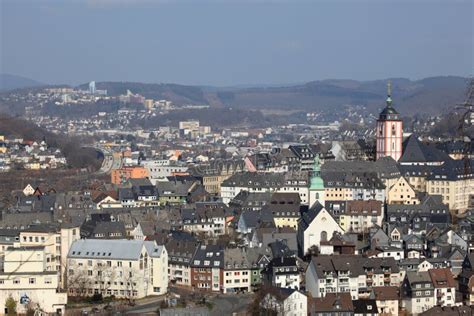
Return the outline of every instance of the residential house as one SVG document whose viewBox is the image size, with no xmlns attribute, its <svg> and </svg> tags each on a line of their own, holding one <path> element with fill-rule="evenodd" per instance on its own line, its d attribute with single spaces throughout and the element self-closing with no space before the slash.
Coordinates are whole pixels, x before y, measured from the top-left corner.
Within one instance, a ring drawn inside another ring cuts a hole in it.
<svg viewBox="0 0 474 316">
<path fill-rule="evenodd" d="M 171 238 L 166 242 L 165 246 L 168 252 L 168 276 L 171 283 L 178 285 L 192 287 L 192 276 L 191 267 L 193 258 L 199 246 L 198 242 L 194 240 L 183 240 Z"/>
<path fill-rule="evenodd" d="M 295 289 L 281 288 L 271 289 L 271 291 L 265 295 L 260 303 L 260 308 L 262 309 L 262 313 L 270 312 L 273 314 L 280 316 L 305 316 L 308 314 L 307 311 L 308 299 L 305 294 Z"/>
<path fill-rule="evenodd" d="M 456 303 L 456 289 L 457 285 L 454 280 L 452 272 L 449 268 L 443 268 L 441 269 L 432 269 L 428 271 L 431 278 L 432 283 L 434 287 L 434 292 L 436 299 L 436 305 L 445 306 L 454 306 Z"/>
<path fill-rule="evenodd" d="M 215 245 L 200 245 L 194 254 L 191 265 L 191 286 L 196 289 L 215 292 L 223 291 L 223 283 L 224 279 L 223 275 L 224 261 L 224 250 L 221 246 Z"/>
<path fill-rule="evenodd" d="M 372 290 L 371 298 L 375 299 L 377 306 L 378 312 L 379 314 L 388 315 L 394 316 L 399 315 L 399 291 L 398 287 L 392 286 L 383 286 L 379 287 L 373 287 Z"/>
<path fill-rule="evenodd" d="M 399 286 L 400 282 L 400 271 L 394 258 L 366 258 L 355 255 L 345 255 L 321 256 L 313 257 L 306 271 L 306 289 L 310 292 L 313 297 L 323 297 L 329 293 L 337 293 L 346 292 L 350 293 L 352 299 L 368 298 L 371 290 L 373 286 Z"/>
<path fill-rule="evenodd" d="M 277 257 L 272 259 L 265 269 L 264 274 L 266 275 L 267 281 L 276 287 L 283 288 L 300 289 L 300 276 L 299 269 L 297 263 L 297 259 L 294 257 Z"/>
<path fill-rule="evenodd" d="M 418 315 L 436 305 L 436 299 L 435 290 L 429 272 L 407 272 L 401 288 L 402 300 L 402 306 L 406 309 L 409 314 Z"/>
<path fill-rule="evenodd" d="M 224 252 L 223 287 L 223 293 L 251 292 L 251 267 L 249 262 L 245 253 L 245 249 L 235 248 L 226 248 Z"/>
</svg>

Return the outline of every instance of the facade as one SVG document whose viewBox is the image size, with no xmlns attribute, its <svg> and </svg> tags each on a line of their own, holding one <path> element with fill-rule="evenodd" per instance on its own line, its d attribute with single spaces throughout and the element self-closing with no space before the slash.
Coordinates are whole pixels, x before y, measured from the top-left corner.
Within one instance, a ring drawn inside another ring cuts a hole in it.
<svg viewBox="0 0 474 316">
<path fill-rule="evenodd" d="M 194 175 L 197 177 L 202 177 L 202 182 L 206 191 L 210 194 L 215 195 L 219 194 L 221 190 L 221 185 L 223 182 L 234 174 L 240 172 L 244 172 L 246 169 L 244 161 L 238 160 L 217 160 L 211 162 L 207 164 L 199 165 L 193 168 L 192 173 Z"/>
<path fill-rule="evenodd" d="M 196 251 L 199 246 L 196 241 L 188 240 L 182 240 L 170 239 L 166 244 L 166 248 L 168 252 L 168 271 L 169 279 L 172 284 L 191 287 L 192 286 L 191 269 L 191 262 Z"/>
<path fill-rule="evenodd" d="M 306 271 L 306 290 L 311 293 L 312 297 L 316 298 L 325 296 L 329 293 L 340 293 L 349 292 L 353 300 L 361 298 L 368 298 L 373 287 L 378 286 L 399 286 L 401 281 L 400 278 L 400 271 L 394 258 L 366 258 L 359 256 L 347 255 L 325 256 L 321 256 L 313 257 Z"/>
<path fill-rule="evenodd" d="M 399 291 L 398 287 L 387 287 L 373 287 L 371 297 L 373 297 L 376 301 L 377 306 L 379 314 L 388 315 L 394 316 L 399 315 Z"/>
<path fill-rule="evenodd" d="M 265 272 L 267 276 L 267 280 L 274 286 L 280 288 L 287 288 L 299 290 L 300 288 L 300 276 L 297 264 L 296 257 L 278 257 L 271 260 Z"/>
<path fill-rule="evenodd" d="M 383 213 L 383 205 L 380 201 L 374 200 L 362 201 L 364 200 L 356 200 L 354 201 L 347 201 L 345 204 L 345 208 L 339 215 L 339 224 L 345 232 L 365 233 L 371 228 L 375 226 L 382 227 Z"/>
<path fill-rule="evenodd" d="M 32 226 L 20 232 L 19 237 L 19 245 L 28 247 L 41 246 L 45 246 L 45 251 L 50 259 L 47 262 L 47 271 L 57 271 L 61 288 L 65 288 L 66 284 L 65 279 L 66 275 L 67 257 L 70 248 L 73 242 L 80 239 L 80 227 L 73 225 L 62 225 L 64 226 L 48 225 L 40 225 Z"/>
<path fill-rule="evenodd" d="M 181 211 L 182 226 L 183 230 L 192 233 L 202 234 L 210 236 L 219 236 L 228 233 L 228 224 L 234 217 L 234 216 L 226 205 L 220 202 L 198 202 L 191 208 L 182 208 Z"/>
<path fill-rule="evenodd" d="M 53 270 L 48 270 L 48 260 L 51 260 L 51 256 L 48 252 L 45 246 L 21 246 L 17 247 L 9 247 L 5 253 L 3 270 L 0 274 L 0 302 L 1 306 L 5 306 L 6 300 L 10 297 L 14 299 L 17 304 L 17 313 L 25 313 L 29 306 L 38 307 L 42 311 L 48 313 L 57 313 L 61 315 L 65 313 L 65 306 L 67 303 L 67 293 L 59 291 L 60 285 L 59 275 L 57 271 Z"/>
<path fill-rule="evenodd" d="M 415 190 L 407 180 L 402 176 L 393 186 L 389 188 L 387 199 L 387 203 L 392 204 L 401 204 L 405 205 L 410 204 L 419 204 L 420 202 L 417 196 L 417 192 Z"/>
<path fill-rule="evenodd" d="M 394 160 L 398 161 L 402 155 L 402 144 L 403 130 L 402 121 L 397 111 L 392 107 L 391 90 L 391 85 L 389 82 L 388 87 L 388 95 L 386 101 L 386 106 L 382 112 L 380 113 L 376 128 L 376 159 L 388 156 L 392 157 Z"/>
<path fill-rule="evenodd" d="M 180 174 L 186 174 L 188 168 L 185 166 L 177 164 L 168 160 L 153 160 L 149 161 L 143 161 L 142 164 L 146 170 L 150 179 L 151 183 L 155 185 L 158 181 L 167 181 L 167 177 Z"/>
<path fill-rule="evenodd" d="M 225 249 L 224 256 L 223 283 L 223 293 L 251 292 L 251 266 L 248 261 L 247 257 L 244 250 L 239 248 L 229 248 Z"/>
<path fill-rule="evenodd" d="M 287 227 L 292 228 L 296 230 L 298 225 L 298 221 L 300 217 L 300 199 L 298 193 L 275 193 L 271 195 L 269 203 L 262 207 L 262 211 L 263 213 L 267 212 L 272 214 L 267 214 L 267 218 L 273 218 L 276 227 L 280 228 Z"/>
<path fill-rule="evenodd" d="M 460 160 L 448 160 L 442 165 L 433 168 L 432 173 L 426 180 L 426 187 L 427 193 L 432 194 L 441 195 L 445 204 L 449 205 L 450 210 L 456 211 L 463 214 L 468 208 L 470 197 L 474 191 L 474 172 L 471 167 L 468 168 L 466 173 L 464 166 L 464 161 Z M 473 166 L 474 162 L 471 160 L 469 165 Z"/>
<path fill-rule="evenodd" d="M 444 268 L 440 269 L 432 269 L 428 271 L 431 278 L 432 283 L 434 287 L 434 292 L 436 299 L 436 305 L 443 306 L 452 307 L 456 305 L 456 288 L 457 286 L 452 273 L 449 268 Z"/>
<path fill-rule="evenodd" d="M 114 184 L 121 184 L 125 183 L 128 179 L 137 179 L 149 177 L 149 173 L 148 173 L 147 169 L 141 166 L 135 166 L 133 167 L 125 167 L 118 169 L 116 169 L 112 170 L 111 177 L 111 183 Z"/>
<path fill-rule="evenodd" d="M 222 201 L 227 204 L 242 191 L 255 192 L 265 192 L 294 193 L 298 193 L 301 200 L 301 204 L 308 205 L 309 201 L 309 194 L 308 181 L 307 177 L 300 174 L 288 173 L 289 174 L 271 173 L 244 172 L 235 174 L 223 182 L 221 186 L 221 193 Z"/>
<path fill-rule="evenodd" d="M 407 273 L 401 289 L 402 293 L 402 306 L 406 308 L 407 312 L 411 314 L 416 315 L 426 311 L 436 305 L 436 298 L 434 289 L 430 275 L 428 272 L 415 272 L 409 271 Z"/>
<path fill-rule="evenodd" d="M 67 278 L 69 294 L 73 296 L 90 296 L 101 293 L 104 297 L 113 295 L 120 298 L 137 299 L 152 295 L 162 295 L 168 292 L 168 253 L 164 246 L 158 245 L 154 241 L 131 240 L 111 240 L 85 239 L 75 241 L 71 246 L 68 256 L 68 269 Z"/>
<path fill-rule="evenodd" d="M 224 249 L 217 245 L 200 245 L 197 249 L 193 257 L 191 265 L 191 284 L 193 288 L 207 291 L 218 292 L 223 290 L 223 277 L 224 255 Z"/>
<path fill-rule="evenodd" d="M 360 200 L 377 200 L 385 203 L 386 195 L 386 188 L 382 180 L 373 172 L 361 172 L 357 171 L 351 172 L 329 170 L 323 170 L 322 175 L 324 181 L 325 201 L 337 201 Z"/>
</svg>

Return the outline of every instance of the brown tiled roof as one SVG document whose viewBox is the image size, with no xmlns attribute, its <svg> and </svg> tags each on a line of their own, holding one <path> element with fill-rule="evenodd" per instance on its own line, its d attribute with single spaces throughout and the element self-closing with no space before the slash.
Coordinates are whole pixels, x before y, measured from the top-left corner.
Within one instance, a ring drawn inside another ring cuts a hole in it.
<svg viewBox="0 0 474 316">
<path fill-rule="evenodd" d="M 375 297 L 375 299 L 380 301 L 389 300 L 398 300 L 399 296 L 398 288 L 394 286 L 384 286 L 380 287 L 373 287 L 372 289 L 374 293 Z"/>
<path fill-rule="evenodd" d="M 451 270 L 448 268 L 443 268 L 439 269 L 431 269 L 428 271 L 434 287 L 439 288 L 456 287 L 456 284 L 453 277 Z"/>
<path fill-rule="evenodd" d="M 317 298 L 311 298 L 307 301 L 309 301 L 308 312 L 311 313 L 331 312 L 334 311 L 340 312 L 344 312 L 353 311 L 354 309 L 350 293 L 327 293 L 325 297 Z"/>
<path fill-rule="evenodd" d="M 351 201 L 347 201 L 346 204 L 346 214 L 351 215 L 364 215 L 364 214 L 368 216 L 379 215 L 381 214 L 382 202 L 377 200 L 355 200 Z"/>
</svg>

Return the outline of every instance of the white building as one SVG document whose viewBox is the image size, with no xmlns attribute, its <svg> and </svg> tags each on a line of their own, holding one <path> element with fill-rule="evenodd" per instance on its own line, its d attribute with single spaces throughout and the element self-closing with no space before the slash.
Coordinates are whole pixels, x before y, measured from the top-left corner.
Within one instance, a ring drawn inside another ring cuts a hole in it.
<svg viewBox="0 0 474 316">
<path fill-rule="evenodd" d="M 221 185 L 221 196 L 224 203 L 227 204 L 242 191 L 255 192 L 261 192 L 298 193 L 301 200 L 301 204 L 308 205 L 309 201 L 309 189 L 308 180 L 291 174 L 245 172 L 243 173 L 238 173 L 225 180 Z"/>
<path fill-rule="evenodd" d="M 271 292 L 267 294 L 260 303 L 260 307 L 265 310 L 275 312 L 279 316 L 304 316 L 308 315 L 307 310 L 307 298 L 304 294 L 297 290 L 293 289 L 282 288 L 278 288 Z"/>
<path fill-rule="evenodd" d="M 117 297 L 132 299 L 142 298 L 151 295 L 161 295 L 167 293 L 168 285 L 168 255 L 164 246 L 158 245 L 154 241 L 131 240 L 110 240 L 87 239 L 75 241 L 72 245 L 68 255 L 68 287 L 70 295 L 86 295 L 101 294 L 105 296 L 113 295 Z"/>
<path fill-rule="evenodd" d="M 306 212 L 302 214 L 298 224 L 298 244 L 301 256 L 302 255 L 306 254 L 311 247 L 314 246 L 320 247 L 320 242 L 330 240 L 335 233 L 343 234 L 343 230 L 330 213 L 320 204 L 316 202 L 317 203 Z"/>
<path fill-rule="evenodd" d="M 160 181 L 168 181 L 167 178 L 176 174 L 183 173 L 187 172 L 188 168 L 187 166 L 181 165 L 178 164 L 169 160 L 146 160 L 141 162 L 142 164 L 148 172 L 149 176 L 149 179 L 153 185 Z"/>
<path fill-rule="evenodd" d="M 248 262 L 245 254 L 242 249 L 238 248 L 229 248 L 224 250 L 224 260 L 223 283 L 223 293 L 250 292 L 251 288 L 251 268 Z"/>
<path fill-rule="evenodd" d="M 325 297 L 327 293 L 336 293 L 349 292 L 353 300 L 361 298 L 368 298 L 373 287 L 380 286 L 399 286 L 401 281 L 400 271 L 394 259 L 392 258 L 383 259 L 377 258 L 366 258 L 354 255 L 336 255 L 334 256 L 321 256 L 313 257 L 306 271 L 306 290 L 311 293 L 312 297 Z"/>
<path fill-rule="evenodd" d="M 0 275 L 0 303 L 3 307 L 10 296 L 17 304 L 17 313 L 25 313 L 29 307 L 35 308 L 38 307 L 42 312 L 64 314 L 67 301 L 67 293 L 58 291 L 60 287 L 59 274 L 56 270 L 48 270 L 47 260 L 51 258 L 46 250 L 45 246 L 30 246 L 28 247 L 10 247 L 6 249 L 4 260 L 4 268 Z"/>
<path fill-rule="evenodd" d="M 434 288 L 434 292 L 436 299 L 436 304 L 445 307 L 452 307 L 456 305 L 456 291 L 457 285 L 455 281 L 452 273 L 449 268 L 443 268 L 441 269 L 432 269 L 428 271 Z"/>
<path fill-rule="evenodd" d="M 19 237 L 19 246 L 45 246 L 46 255 L 51 259 L 47 261 L 47 271 L 57 271 L 61 288 L 65 288 L 66 267 L 67 263 L 67 257 L 71 244 L 76 240 L 80 239 L 80 227 L 78 226 L 65 224 L 61 226 L 44 224 L 32 226 L 21 231 Z"/>
</svg>

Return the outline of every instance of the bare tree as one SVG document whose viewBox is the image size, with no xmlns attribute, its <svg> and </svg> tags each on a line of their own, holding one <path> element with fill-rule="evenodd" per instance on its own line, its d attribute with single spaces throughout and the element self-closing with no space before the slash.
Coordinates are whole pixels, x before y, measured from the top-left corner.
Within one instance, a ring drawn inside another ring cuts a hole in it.
<svg viewBox="0 0 474 316">
<path fill-rule="evenodd" d="M 106 291 L 111 288 L 112 283 L 116 280 L 117 274 L 115 269 L 116 268 L 111 266 L 111 261 L 98 261 L 95 266 L 94 268 L 94 272 L 96 272 L 97 278 L 96 278 L 98 285 L 100 294 L 106 294 Z"/>
<path fill-rule="evenodd" d="M 91 286 L 93 282 L 91 276 L 88 275 L 88 270 L 84 267 L 80 266 L 76 264 L 71 264 L 67 273 L 66 286 L 71 292 L 69 293 L 72 295 L 79 296 L 81 297 L 86 295 L 88 290 Z"/>
<path fill-rule="evenodd" d="M 143 283 L 148 281 L 139 278 L 139 270 L 138 272 L 136 268 L 128 267 L 124 269 L 123 273 L 123 277 L 124 283 L 126 286 L 125 294 L 129 304 L 133 304 L 134 302 L 134 293 L 138 290 L 137 286 L 139 282 Z"/>
</svg>

